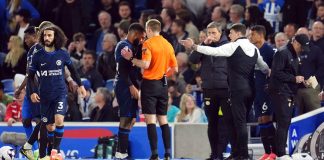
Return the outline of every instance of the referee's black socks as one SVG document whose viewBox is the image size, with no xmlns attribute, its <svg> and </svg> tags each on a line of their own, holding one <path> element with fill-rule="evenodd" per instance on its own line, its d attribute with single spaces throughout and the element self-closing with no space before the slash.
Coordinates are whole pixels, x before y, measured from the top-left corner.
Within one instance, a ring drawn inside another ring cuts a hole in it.
<svg viewBox="0 0 324 160">
<path fill-rule="evenodd" d="M 162 136 L 165 150 L 165 157 L 170 157 L 171 149 L 171 143 L 170 145 L 171 140 L 170 129 L 168 124 L 165 124 L 160 126 L 162 132 Z"/>
<path fill-rule="evenodd" d="M 150 143 L 151 153 L 152 151 L 152 156 L 156 156 L 158 155 L 157 146 L 157 139 L 156 124 L 147 124 L 147 130 L 148 138 Z"/>
</svg>

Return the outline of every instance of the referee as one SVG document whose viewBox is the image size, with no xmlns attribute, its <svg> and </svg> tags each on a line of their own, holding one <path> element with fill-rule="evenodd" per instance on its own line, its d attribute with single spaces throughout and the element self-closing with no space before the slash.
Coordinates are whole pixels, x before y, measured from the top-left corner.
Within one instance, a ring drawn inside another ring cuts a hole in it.
<svg viewBox="0 0 324 160">
<path fill-rule="evenodd" d="M 191 39 L 183 40 L 181 42 L 186 48 L 190 48 L 199 52 L 203 54 L 215 56 L 222 56 L 227 57 L 228 65 L 228 75 L 230 95 L 231 107 L 232 113 L 235 129 L 234 128 L 236 137 L 235 140 L 237 145 L 232 147 L 233 151 L 229 159 L 245 159 L 249 159 L 247 143 L 248 140 L 246 122 L 246 116 L 249 112 L 251 108 L 253 102 L 254 96 L 254 70 L 256 63 L 260 70 L 264 73 L 268 73 L 269 69 L 268 65 L 263 61 L 262 56 L 260 56 L 259 50 L 245 37 L 246 31 L 245 25 L 237 23 L 231 26 L 229 36 L 231 40 L 231 43 L 228 43 L 216 48 L 208 46 L 195 45 Z"/>
<path fill-rule="evenodd" d="M 174 72 L 178 71 L 174 50 L 171 44 L 159 34 L 161 30 L 161 24 L 157 19 L 152 19 L 146 22 L 146 32 L 148 39 L 144 43 L 142 49 L 142 60 L 137 59 L 133 57 L 132 51 L 126 48 L 122 50 L 122 54 L 124 58 L 129 60 L 135 65 L 142 68 L 143 76 L 143 80 L 141 86 L 141 95 L 142 111 L 145 115 L 145 120 L 146 120 L 148 136 L 150 144 L 151 150 L 151 155 L 150 159 L 155 160 L 159 159 L 158 154 L 157 145 L 156 120 L 158 120 L 162 132 L 162 136 L 164 144 L 165 150 L 164 159 L 170 159 L 171 155 L 171 144 L 170 131 L 166 115 L 167 113 L 168 98 L 167 81 L 166 76 L 170 76 Z"/>
</svg>

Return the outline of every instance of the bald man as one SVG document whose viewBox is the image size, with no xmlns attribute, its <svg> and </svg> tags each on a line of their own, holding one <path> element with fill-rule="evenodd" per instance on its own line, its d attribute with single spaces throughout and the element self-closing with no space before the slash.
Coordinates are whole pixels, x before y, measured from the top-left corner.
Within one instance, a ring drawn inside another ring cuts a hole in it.
<svg viewBox="0 0 324 160">
<path fill-rule="evenodd" d="M 311 41 L 316 45 L 321 48 L 321 49 L 324 54 L 324 26 L 322 22 L 321 21 L 318 21 L 314 22 L 314 23 L 312 27 L 312 36 Z"/>
</svg>

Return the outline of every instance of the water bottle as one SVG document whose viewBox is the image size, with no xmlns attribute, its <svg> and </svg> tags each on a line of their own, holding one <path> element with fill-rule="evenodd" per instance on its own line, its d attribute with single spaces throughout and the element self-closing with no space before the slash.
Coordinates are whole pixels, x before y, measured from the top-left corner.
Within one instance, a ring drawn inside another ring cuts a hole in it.
<svg viewBox="0 0 324 160">
<path fill-rule="evenodd" d="M 97 159 L 103 159 L 103 145 L 101 144 L 99 144 L 97 150 Z"/>
</svg>

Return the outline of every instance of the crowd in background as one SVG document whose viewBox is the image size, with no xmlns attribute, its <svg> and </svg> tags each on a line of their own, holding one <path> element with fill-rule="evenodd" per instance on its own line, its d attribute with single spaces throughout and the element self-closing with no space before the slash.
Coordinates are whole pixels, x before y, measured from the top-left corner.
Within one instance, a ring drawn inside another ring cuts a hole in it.
<svg viewBox="0 0 324 160">
<path fill-rule="evenodd" d="M 222 24 L 223 35 L 227 35 L 231 25 L 235 23 L 243 23 L 249 28 L 256 25 L 265 26 L 267 43 L 272 46 L 274 50 L 278 49 L 287 44 L 297 31 L 307 34 L 310 38 L 312 43 L 320 48 L 317 54 L 324 54 L 324 0 L 318 0 L 197 0 L 54 0 L 1 0 L 0 5 L 0 80 L 15 79 L 16 74 L 26 75 L 26 56 L 30 47 L 37 42 L 37 36 L 32 26 L 37 26 L 42 20 L 50 21 L 62 28 L 68 38 L 68 42 L 65 47 L 69 53 L 87 91 L 87 96 L 83 99 L 76 93 L 70 92 L 68 96 L 68 112 L 66 116 L 66 121 L 118 121 L 118 105 L 111 86 L 116 73 L 116 65 L 114 53 L 117 42 L 126 37 L 130 23 L 137 22 L 144 26 L 146 21 L 153 18 L 161 21 L 163 25 L 161 35 L 169 41 L 174 48 L 180 72 L 170 78 L 168 82 L 169 92 L 168 121 L 173 122 L 179 122 L 198 123 L 207 122 L 203 107 L 202 82 L 201 77 L 202 73 L 200 64 L 191 61 L 190 57 L 191 51 L 184 48 L 179 41 L 190 37 L 198 43 L 203 43 L 207 37 L 206 27 L 211 22 L 216 22 Z M 22 119 L 20 114 L 24 91 L 18 99 L 13 99 L 11 95 L 4 92 L 5 85 L 0 84 L 0 121 L 5 121 L 11 124 Z M 296 111 L 296 115 L 310 111 L 310 109 L 300 109 Z M 253 109 L 250 117 L 251 122 L 255 120 Z M 323 67 L 323 62 L 318 62 L 318 67 Z M 323 81 L 318 81 L 323 87 Z M 251 36 L 248 31 L 247 37 Z"/>
</svg>

